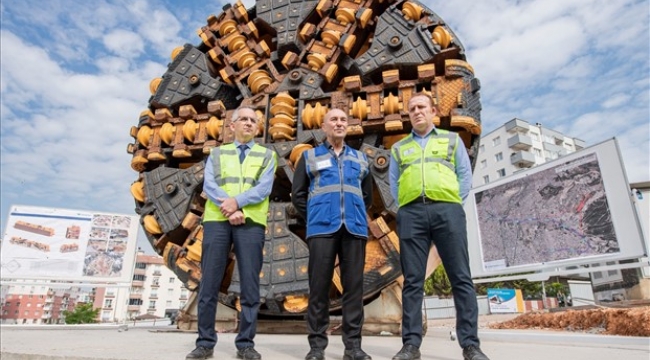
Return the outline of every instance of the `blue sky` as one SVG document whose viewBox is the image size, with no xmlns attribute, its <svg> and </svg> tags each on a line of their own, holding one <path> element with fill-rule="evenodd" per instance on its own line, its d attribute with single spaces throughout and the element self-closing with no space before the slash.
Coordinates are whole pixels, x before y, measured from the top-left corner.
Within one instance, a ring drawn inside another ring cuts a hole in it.
<svg viewBox="0 0 650 360">
<path fill-rule="evenodd" d="M 165 73 L 172 49 L 185 43 L 199 44 L 195 30 L 205 25 L 207 16 L 220 13 L 223 3 L 217 1 L 103 0 L 3 0 L 0 4 L 1 17 L 0 44 L 0 166 L 0 220 L 3 230 L 10 206 L 16 204 L 134 214 L 134 203 L 128 188 L 138 175 L 130 167 L 131 156 L 126 153 L 130 127 L 137 125 L 138 115 L 148 104 L 150 80 Z M 465 46 L 468 59 L 481 83 L 483 133 L 487 133 L 515 117 L 556 130 L 592 145 L 613 137 L 618 138 L 629 182 L 650 181 L 650 1 L 560 0 L 422 1 L 445 20 Z M 149 247 L 142 234 L 140 244 Z M 248 0 L 244 4 L 251 7 L 255 2 Z"/>
</svg>

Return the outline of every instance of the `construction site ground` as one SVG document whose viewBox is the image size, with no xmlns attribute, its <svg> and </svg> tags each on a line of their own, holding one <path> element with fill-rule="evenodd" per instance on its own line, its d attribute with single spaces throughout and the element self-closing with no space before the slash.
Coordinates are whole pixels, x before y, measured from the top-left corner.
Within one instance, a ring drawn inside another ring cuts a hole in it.
<svg viewBox="0 0 650 360">
<path fill-rule="evenodd" d="M 550 311 L 546 310 L 530 312 L 522 314 L 503 314 L 483 315 L 479 317 L 479 327 L 485 329 L 495 329 L 542 330 L 576 332 L 593 334 L 650 337 L 650 306 L 636 306 L 611 308 L 588 306 L 584 307 L 555 308 Z M 429 320 L 429 326 L 435 328 L 454 328 L 456 319 Z"/>
<path fill-rule="evenodd" d="M 186 354 L 193 349 L 196 336 L 193 332 L 176 330 L 174 326 L 138 327 L 85 325 L 75 326 L 33 326 L 1 325 L 0 330 L 1 356 L 2 360 L 59 360 L 63 359 L 72 360 L 110 359 L 119 360 L 153 359 L 160 360 L 184 359 Z M 602 320 L 602 316 L 585 312 L 579 315 L 577 309 L 555 313 L 541 313 L 494 315 L 480 316 L 479 336 L 482 348 L 492 360 L 509 359 L 544 360 L 552 359 L 599 360 L 623 359 L 628 360 L 648 360 L 650 356 L 650 336 L 628 336 L 605 335 L 598 324 L 591 328 L 599 331 L 579 330 L 568 327 L 543 327 L 543 318 L 552 323 L 554 317 L 571 318 L 592 317 Z M 462 359 L 461 350 L 454 336 L 455 319 L 430 320 L 421 348 L 423 360 L 445 360 Z M 257 349 L 262 355 L 264 360 L 302 360 L 309 349 L 306 334 L 259 334 L 255 339 Z M 400 336 L 363 336 L 362 347 L 376 360 L 389 360 L 402 346 Z M 215 350 L 215 359 L 235 359 L 234 339 L 237 333 L 219 333 L 219 341 Z M 628 327 L 643 326 L 642 322 L 648 323 L 647 308 L 621 313 L 601 311 L 609 316 L 620 317 L 621 321 L 633 321 Z M 326 359 L 341 359 L 344 349 L 340 335 L 332 335 L 326 350 Z M 525 319 L 540 319 L 537 326 Z M 608 318 L 608 322 L 618 323 Z"/>
</svg>

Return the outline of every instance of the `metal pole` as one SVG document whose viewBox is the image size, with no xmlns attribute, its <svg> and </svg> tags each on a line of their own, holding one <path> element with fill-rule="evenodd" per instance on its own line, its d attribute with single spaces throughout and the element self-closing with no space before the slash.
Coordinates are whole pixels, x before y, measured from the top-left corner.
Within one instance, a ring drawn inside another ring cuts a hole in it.
<svg viewBox="0 0 650 360">
<path fill-rule="evenodd" d="M 542 308 L 545 309 L 546 309 L 546 296 L 545 285 L 545 281 L 542 281 Z"/>
</svg>

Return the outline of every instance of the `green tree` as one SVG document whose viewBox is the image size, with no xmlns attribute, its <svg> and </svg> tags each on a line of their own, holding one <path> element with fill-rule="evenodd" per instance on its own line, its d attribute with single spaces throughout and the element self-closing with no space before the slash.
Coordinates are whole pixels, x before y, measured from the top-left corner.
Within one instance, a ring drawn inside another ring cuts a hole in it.
<svg viewBox="0 0 650 360">
<path fill-rule="evenodd" d="M 93 303 L 84 303 L 82 304 L 78 304 L 73 311 L 66 310 L 62 312 L 65 317 L 65 324 L 79 324 L 96 323 L 100 308 L 93 309 Z"/>
<path fill-rule="evenodd" d="M 549 297 L 553 297 L 557 296 L 558 292 L 562 291 L 562 292 L 566 293 L 565 287 L 562 283 L 556 282 L 552 282 L 554 283 L 549 283 L 545 284 L 545 288 L 546 294 Z"/>
<path fill-rule="evenodd" d="M 436 269 L 431 276 L 428 277 L 425 281 L 424 287 L 424 291 L 426 295 L 437 295 L 441 297 L 449 297 L 452 293 L 451 285 L 443 265 L 441 263 Z"/>
</svg>

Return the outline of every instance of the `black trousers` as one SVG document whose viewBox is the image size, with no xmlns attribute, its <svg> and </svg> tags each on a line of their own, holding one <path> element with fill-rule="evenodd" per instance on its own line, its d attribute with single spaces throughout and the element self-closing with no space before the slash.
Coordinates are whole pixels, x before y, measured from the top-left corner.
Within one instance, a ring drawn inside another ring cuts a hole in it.
<svg viewBox="0 0 650 360">
<path fill-rule="evenodd" d="M 315 236 L 308 239 L 308 244 L 310 253 L 308 270 L 309 274 L 309 299 L 307 316 L 308 340 L 311 348 L 326 348 L 328 344 L 327 330 L 329 326 L 329 297 L 336 257 L 338 255 L 343 292 L 342 299 L 342 326 L 343 332 L 342 339 L 346 349 L 361 348 L 361 330 L 364 318 L 363 307 L 363 273 L 365 261 L 365 248 L 367 239 L 352 235 L 343 226 L 336 233 L 320 236 Z"/>
<path fill-rule="evenodd" d="M 467 244 L 466 217 L 461 204 L 441 202 L 424 203 L 416 202 L 400 207 L 397 216 L 397 224 L 400 241 L 400 257 L 404 280 L 402 295 L 403 308 L 402 339 L 404 345 L 409 344 L 420 347 L 422 340 L 422 310 L 426 264 L 431 246 L 435 245 L 440 256 L 451 284 L 456 311 L 456 328 L 459 345 L 463 348 L 472 345 L 480 345 L 477 333 L 478 309 L 474 285 L 471 277 Z"/>
<path fill-rule="evenodd" d="M 227 221 L 212 221 L 204 223 L 204 233 L 202 247 L 201 269 L 202 273 L 199 291 L 198 310 L 198 337 L 195 345 L 213 349 L 217 342 L 217 335 L 215 329 L 215 319 L 219 291 L 225 271 L 231 247 L 233 244 L 241 285 L 241 295 L 240 300 L 241 306 L 239 332 L 235 340 L 236 347 L 240 349 L 254 345 L 253 339 L 256 333 L 257 316 L 260 302 L 259 277 L 263 261 L 264 227 L 247 220 L 245 225 L 233 226 Z"/>
</svg>

